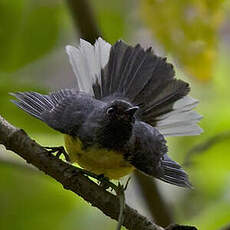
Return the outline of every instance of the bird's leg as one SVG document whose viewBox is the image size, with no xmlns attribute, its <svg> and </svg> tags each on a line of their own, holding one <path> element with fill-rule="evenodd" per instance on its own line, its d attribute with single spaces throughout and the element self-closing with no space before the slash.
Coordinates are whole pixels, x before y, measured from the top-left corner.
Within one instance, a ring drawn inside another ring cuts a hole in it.
<svg viewBox="0 0 230 230">
<path fill-rule="evenodd" d="M 119 185 L 116 185 L 109 181 L 109 178 L 106 177 L 102 174 L 98 175 L 83 169 L 80 169 L 80 172 L 84 174 L 100 181 L 100 185 L 102 185 L 102 187 L 106 189 L 110 187 L 111 189 L 115 191 L 117 196 L 119 199 L 120 209 L 119 211 L 118 222 L 116 230 L 120 230 L 122 226 L 124 218 L 125 200 L 125 190 L 127 189 L 129 182 L 131 178 L 129 177 L 124 187 L 119 181 L 118 184 Z"/>
<path fill-rule="evenodd" d="M 119 211 L 118 222 L 116 229 L 116 230 L 120 230 L 122 226 L 124 220 L 124 216 L 125 200 L 125 191 L 127 187 L 128 181 L 127 182 L 125 186 L 124 186 L 119 182 L 118 181 L 118 185 L 115 191 L 119 199 L 120 209 Z"/>
<path fill-rule="evenodd" d="M 116 192 L 117 197 L 119 198 L 120 208 L 118 219 L 118 222 L 116 230 L 120 230 L 122 226 L 124 218 L 125 199 L 125 191 L 131 178 L 129 177 L 124 187 L 119 181 L 118 185 L 116 185 L 109 181 L 109 178 L 105 177 L 104 174 L 100 174 L 98 175 L 94 173 L 81 168 L 78 168 L 80 174 L 81 172 L 82 174 L 93 178 L 99 181 L 100 181 L 101 184 L 99 185 L 101 186 L 105 189 L 109 188 L 109 187 Z"/>
<path fill-rule="evenodd" d="M 56 153 L 56 157 L 58 157 L 58 158 L 63 154 L 65 158 L 66 161 L 69 162 L 70 162 L 70 158 L 66 151 L 65 150 L 63 146 L 58 146 L 60 147 L 44 147 L 44 148 L 51 153 Z"/>
</svg>

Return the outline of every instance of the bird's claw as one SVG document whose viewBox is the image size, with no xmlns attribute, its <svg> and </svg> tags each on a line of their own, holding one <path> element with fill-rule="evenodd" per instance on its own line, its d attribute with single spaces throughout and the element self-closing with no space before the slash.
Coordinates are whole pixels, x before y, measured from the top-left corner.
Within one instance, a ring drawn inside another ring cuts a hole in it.
<svg viewBox="0 0 230 230">
<path fill-rule="evenodd" d="M 51 153 L 56 153 L 56 157 L 58 157 L 58 158 L 63 154 L 65 158 L 66 161 L 69 162 L 70 162 L 70 158 L 68 154 L 66 152 L 63 146 L 59 146 L 57 147 L 44 147 L 45 149 Z"/>
</svg>

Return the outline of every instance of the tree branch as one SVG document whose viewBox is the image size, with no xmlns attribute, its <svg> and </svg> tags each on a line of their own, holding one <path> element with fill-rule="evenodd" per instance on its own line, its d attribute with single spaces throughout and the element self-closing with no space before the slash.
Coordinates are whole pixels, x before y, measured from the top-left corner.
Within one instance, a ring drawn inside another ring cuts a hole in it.
<svg viewBox="0 0 230 230">
<path fill-rule="evenodd" d="M 185 226 L 174 224 L 172 224 L 168 226 L 165 230 L 197 230 L 197 228 L 193 226 Z"/>
<path fill-rule="evenodd" d="M 141 173 L 136 170 L 135 173 L 135 178 L 136 178 L 140 188 L 145 198 L 145 203 L 151 213 L 153 218 L 156 223 L 164 227 L 169 225 L 173 223 L 173 219 L 172 214 L 170 209 L 166 203 L 163 199 L 161 194 L 160 193 L 155 181 L 154 181 L 149 177 Z"/>
<path fill-rule="evenodd" d="M 230 132 L 229 130 L 217 134 L 213 136 L 201 143 L 196 145 L 189 150 L 186 155 L 185 158 L 183 165 L 185 166 L 189 166 L 192 162 L 191 161 L 192 156 L 196 154 L 199 154 L 205 151 L 206 151 L 212 147 L 216 144 L 220 143 L 222 141 L 230 139 Z"/>
<path fill-rule="evenodd" d="M 98 37 L 102 35 L 101 34 L 97 26 L 96 20 L 90 5 L 87 0 L 66 0 L 73 18 L 74 23 L 76 28 L 79 30 L 81 37 L 93 44 Z"/>
<path fill-rule="evenodd" d="M 230 230 L 230 224 L 227 225 L 220 229 L 223 230 Z"/>
<path fill-rule="evenodd" d="M 30 163 L 62 184 L 64 188 L 73 192 L 80 196 L 93 206 L 98 208 L 106 215 L 116 220 L 118 219 L 119 211 L 119 202 L 118 198 L 101 187 L 85 176 L 80 173 L 79 169 L 61 160 L 54 156 L 33 140 L 31 140 L 23 130 L 15 128 L 0 116 L 0 144 L 3 144 L 9 151 L 10 149 Z M 141 215 L 135 210 L 126 205 L 124 212 L 124 221 L 123 225 L 128 229 L 133 230 L 162 230 L 164 229 L 151 222 Z"/>
</svg>

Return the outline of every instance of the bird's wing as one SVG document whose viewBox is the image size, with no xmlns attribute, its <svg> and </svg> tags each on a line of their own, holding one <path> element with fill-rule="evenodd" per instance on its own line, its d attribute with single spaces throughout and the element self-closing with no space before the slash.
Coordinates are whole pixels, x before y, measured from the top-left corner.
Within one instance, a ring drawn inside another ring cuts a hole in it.
<svg viewBox="0 0 230 230">
<path fill-rule="evenodd" d="M 79 128 L 82 124 L 87 118 L 88 114 L 97 106 L 98 101 L 94 99 L 90 96 L 84 93 L 79 92 L 74 89 L 63 89 L 56 92 L 51 93 L 48 95 L 44 95 L 34 92 L 24 92 L 10 93 L 19 100 L 10 100 L 15 104 L 22 109 L 31 115 L 41 120 L 51 127 L 63 133 L 74 135 L 76 135 Z"/>
<path fill-rule="evenodd" d="M 100 38 L 96 42 L 94 46 L 83 40 L 80 41 L 80 46 L 77 48 L 67 45 L 66 50 L 69 56 L 72 67 L 77 79 L 79 89 L 93 95 L 98 99 L 102 99 L 111 96 L 115 96 L 125 98 L 135 105 L 140 105 L 141 109 L 138 115 L 141 120 L 157 128 L 163 134 L 167 136 L 174 136 L 197 135 L 203 131 L 196 123 L 202 118 L 199 114 L 192 110 L 199 102 L 186 94 L 190 92 L 189 84 L 183 81 L 174 78 L 175 73 L 172 64 L 167 63 L 166 58 L 159 57 L 153 53 L 151 49 L 144 50 L 139 44 L 134 47 L 128 45 L 122 41 L 117 42 L 112 46 Z"/>
<path fill-rule="evenodd" d="M 159 179 L 168 183 L 176 185 L 182 187 L 191 187 L 188 177 L 186 173 L 179 164 L 169 158 L 167 154 L 167 149 L 166 142 L 163 136 L 159 132 L 158 130 L 147 124 L 143 122 L 136 122 L 134 126 L 133 135 L 128 146 L 128 150 L 125 155 L 125 159 L 129 161 L 136 168 L 142 172 L 150 176 L 155 177 Z"/>
</svg>

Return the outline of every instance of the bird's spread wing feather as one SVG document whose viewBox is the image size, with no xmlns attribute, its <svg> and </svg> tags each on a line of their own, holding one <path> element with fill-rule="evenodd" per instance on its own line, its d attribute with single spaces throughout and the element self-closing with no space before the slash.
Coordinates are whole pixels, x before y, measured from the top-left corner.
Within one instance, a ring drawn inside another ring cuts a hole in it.
<svg viewBox="0 0 230 230">
<path fill-rule="evenodd" d="M 12 102 L 25 111 L 35 117 L 41 120 L 47 124 L 51 127 L 64 133 L 69 134 L 75 135 L 78 129 L 87 118 L 87 116 L 97 105 L 96 100 L 89 96 L 84 93 L 80 93 L 74 89 L 63 89 L 48 95 L 44 95 L 34 92 L 28 92 L 20 93 L 22 92 L 14 93 L 10 94 L 19 100 L 12 100 Z"/>
<path fill-rule="evenodd" d="M 174 78 L 175 73 L 172 65 L 166 62 L 166 58 L 159 57 L 153 53 L 151 49 L 144 50 L 139 44 L 134 47 L 128 45 L 122 41 L 118 41 L 112 46 L 106 42 L 99 38 L 94 46 L 83 40 L 80 41 L 80 46 L 77 48 L 70 46 L 65 47 L 68 55 L 69 55 L 70 61 L 77 79 L 79 89 L 93 95 L 98 99 L 102 99 L 111 96 L 118 96 L 128 99 L 131 103 L 142 106 L 139 115 L 140 119 L 159 129 L 162 134 L 169 136 L 175 136 L 196 135 L 200 134 L 203 130 L 196 124 L 202 117 L 192 110 L 199 102 L 187 95 L 190 90 L 189 85 L 183 81 Z"/>
<path fill-rule="evenodd" d="M 168 183 L 176 185 L 182 187 L 191 187 L 188 177 L 186 173 L 179 164 L 169 158 L 167 154 L 167 149 L 166 142 L 163 136 L 159 132 L 158 130 L 143 122 L 136 122 L 134 128 L 133 132 L 133 136 L 130 141 L 127 153 L 125 157 L 129 162 L 139 170 L 147 175 L 155 177 L 159 179 Z"/>
</svg>

